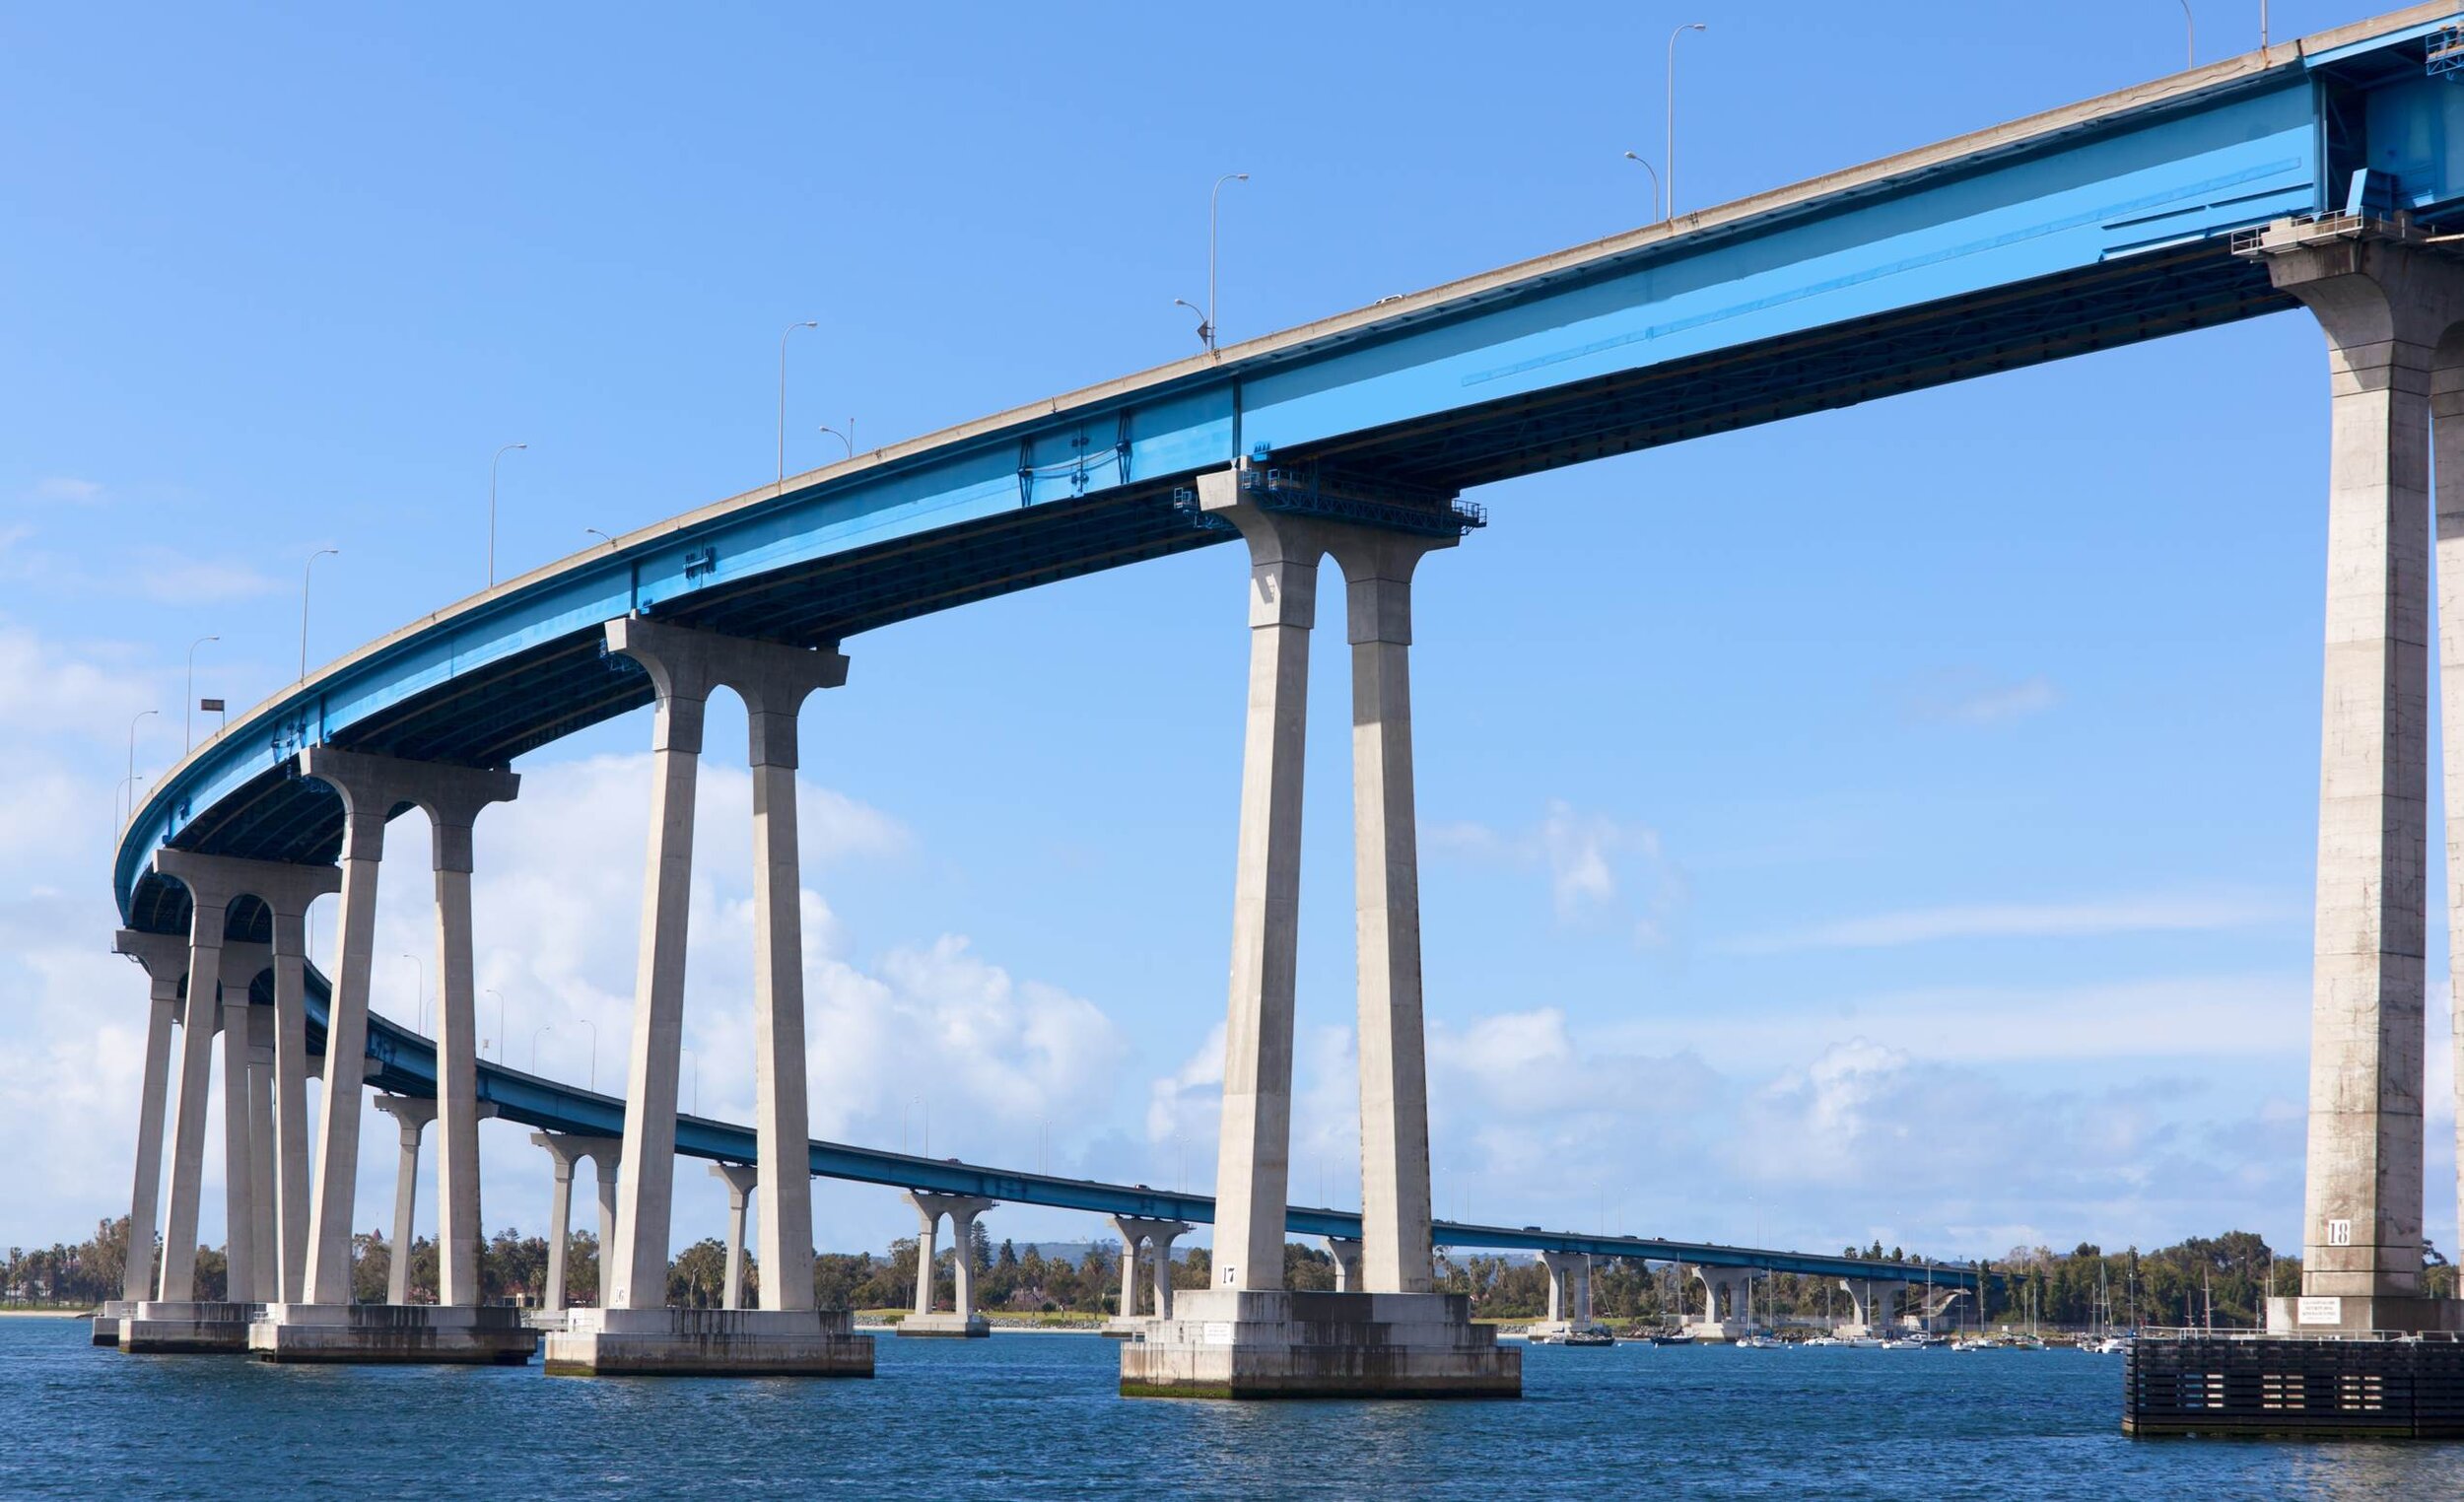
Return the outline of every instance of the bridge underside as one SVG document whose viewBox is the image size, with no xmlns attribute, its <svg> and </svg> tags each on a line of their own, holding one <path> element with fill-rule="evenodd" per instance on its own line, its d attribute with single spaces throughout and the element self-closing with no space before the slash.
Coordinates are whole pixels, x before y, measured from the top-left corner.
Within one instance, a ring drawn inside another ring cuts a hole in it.
<svg viewBox="0 0 2464 1502">
<path fill-rule="evenodd" d="M 1436 419 L 1360 433 L 1277 460 L 1338 459 L 1347 468 L 1447 492 L 2293 307 L 2256 266 L 2205 240 L 1981 294 L 1448 413 Z M 660 618 L 729 633 L 817 647 L 954 606 L 1217 543 L 1230 534 L 1197 528 L 1172 503 L 1186 472 L 941 528 L 678 597 Z M 415 759 L 496 767 L 573 732 L 650 703 L 650 681 L 630 659 L 606 655 L 595 624 L 453 679 L 449 687 L 360 720 L 332 737 L 338 746 Z M 180 848 L 257 859 L 331 862 L 340 851 L 342 804 L 324 785 L 278 768 L 197 814 L 175 842 Z M 185 930 L 186 892 L 148 873 L 133 892 L 130 925 L 154 931 Z M 268 937 L 261 910 L 235 909 L 233 938 Z"/>
</svg>

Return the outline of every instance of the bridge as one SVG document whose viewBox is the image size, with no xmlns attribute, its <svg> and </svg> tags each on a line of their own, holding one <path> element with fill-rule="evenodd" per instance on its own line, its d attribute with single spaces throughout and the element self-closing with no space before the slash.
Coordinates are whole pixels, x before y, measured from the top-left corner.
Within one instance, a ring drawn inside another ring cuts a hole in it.
<svg viewBox="0 0 2464 1502">
<path fill-rule="evenodd" d="M 2464 215 L 2464 91 L 2450 82 L 2464 21 L 2445 3 L 2413 8 L 884 446 L 680 514 L 456 602 L 306 676 L 186 756 L 131 810 L 112 872 L 127 947 L 147 963 L 155 998 L 133 1214 L 174 1248 L 155 1288 L 131 1287 L 124 1339 L 231 1331 L 277 1359 L 527 1359 L 527 1342 L 477 1305 L 477 1124 L 483 1105 L 565 1137 L 621 1143 L 606 1303 L 547 1338 L 550 1371 L 869 1370 L 869 1349 L 781 1276 L 763 1278 L 764 1308 L 718 1319 L 662 1307 L 675 1156 L 753 1163 L 765 1267 L 785 1270 L 810 1249 L 809 1169 L 909 1188 L 927 1230 L 993 1197 L 1032 1198 L 1176 1225 L 1212 1218 L 1217 1282 L 1124 1347 L 1124 1393 L 1519 1392 L 1517 1364 L 1430 1286 L 1439 1241 L 1832 1273 L 1841 1260 L 1441 1224 L 1429 1201 L 1408 665 L 1413 575 L 1487 522 L 1463 492 L 1554 467 L 2299 307 L 2329 333 L 2335 420 L 2313 1104 L 2303 1300 L 2280 1313 L 2342 1330 L 2428 1330 L 2447 1317 L 2420 1296 L 2422 945 L 2426 833 L 2429 434 L 2459 446 L 2440 472 L 2441 550 L 2464 545 L 2463 281 L 2440 228 Z M 808 1141 L 793 795 L 797 717 L 811 695 L 847 691 L 848 646 L 870 630 L 1056 580 L 1234 541 L 1248 552 L 1251 666 L 1237 860 L 1221 1162 L 1216 1202 L 1025 1176 Z M 628 1088 L 621 1103 L 480 1064 L 472 1052 L 468 830 L 488 805 L 519 794 L 513 761 L 592 723 L 653 707 L 652 814 Z M 1365 1208 L 1358 1217 L 1287 1205 L 1294 928 L 1307 663 L 1323 559 L 1341 569 L 1352 676 Z M 745 700 L 755 787 L 757 1122 L 745 1128 L 678 1117 L 676 1095 L 695 785 L 705 702 L 721 687 Z M 434 1313 L 353 1311 L 346 1259 L 364 1083 L 437 1101 L 443 1290 Z M 272 1250 L 261 1320 L 195 1303 L 191 1265 L 217 990 L 180 977 L 221 980 L 226 1101 L 263 1069 L 271 1102 L 233 1138 L 275 1211 L 246 1232 Z M 441 1016 L 433 1048 L 368 1016 L 369 950 L 386 819 L 416 803 L 436 829 Z M 307 904 L 341 892 L 314 1171 L 308 1168 Z M 1280 1247 L 1293 1229 L 1359 1241 L 1357 1283 L 1338 1296 L 1282 1289 Z M 268 1001 L 235 1007 L 226 951 L 264 945 Z M 151 1177 L 171 1113 L 168 1199 Z"/>
</svg>

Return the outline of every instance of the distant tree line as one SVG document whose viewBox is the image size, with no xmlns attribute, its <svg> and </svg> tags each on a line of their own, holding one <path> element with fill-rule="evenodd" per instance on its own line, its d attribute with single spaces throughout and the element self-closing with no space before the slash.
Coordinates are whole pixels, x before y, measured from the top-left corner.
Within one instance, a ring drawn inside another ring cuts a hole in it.
<svg viewBox="0 0 2464 1502">
<path fill-rule="evenodd" d="M 2066 1255 L 2023 1246 L 1989 1263 L 1983 1323 L 2036 1322 L 2045 1327 L 2205 1324 L 2227 1328 L 2257 1324 L 2272 1273 L 2277 1294 L 2299 1291 L 2300 1262 L 2275 1253 L 2256 1233 L 2236 1231 L 2142 1253 L 2136 1247 L 2112 1254 L 2085 1242 Z M 974 1265 L 978 1307 L 988 1312 L 1110 1314 L 1120 1306 L 1121 1261 L 1117 1244 L 1097 1242 L 1073 1261 L 1003 1241 L 994 1247 L 980 1220 L 967 1247 L 941 1249 L 934 1261 L 936 1306 L 953 1305 L 957 1259 L 965 1254 Z M 10 1248 L 0 1263 L 0 1302 L 89 1306 L 120 1295 L 128 1252 L 128 1220 L 102 1221 L 89 1241 L 40 1249 Z M 1603 1258 L 1592 1268 L 1592 1312 L 1603 1320 L 1666 1325 L 1701 1308 L 1702 1287 L 1669 1265 Z M 894 1311 L 913 1307 L 919 1242 L 894 1240 L 885 1254 L 821 1254 L 814 1260 L 815 1296 L 821 1307 Z M 1539 1262 L 1476 1254 L 1461 1257 L 1439 1250 L 1437 1287 L 1469 1296 L 1476 1319 L 1539 1319 L 1547 1309 L 1547 1271 Z M 536 1302 L 545 1295 L 547 1241 L 506 1229 L 490 1238 L 481 1260 L 484 1298 L 492 1302 Z M 1844 1316 L 1849 1306 L 1835 1278 L 1776 1273 L 1756 1281 L 1756 1314 L 1783 1317 Z M 687 1248 L 670 1262 L 668 1301 L 684 1307 L 718 1307 L 724 1297 L 725 1246 L 708 1238 Z M 382 1302 L 387 1295 L 393 1251 L 381 1231 L 354 1236 L 353 1294 L 362 1302 Z M 598 1301 L 599 1248 L 594 1232 L 580 1229 L 568 1239 L 566 1302 L 585 1306 Z M 1293 1242 L 1285 1250 L 1285 1287 L 1329 1291 L 1336 1284 L 1334 1259 L 1315 1247 Z M 1926 1260 L 1877 1244 L 1843 1253 L 1921 1289 Z M 431 1304 L 438 1298 L 438 1247 L 423 1236 L 409 1250 L 409 1299 Z M 1171 1282 L 1178 1288 L 1205 1288 L 1212 1277 L 1208 1250 L 1196 1246 L 1175 1262 Z M 228 1287 L 224 1252 L 200 1248 L 196 1296 L 218 1301 Z M 2432 1248 L 2428 1281 L 2433 1297 L 2453 1296 L 2456 1272 Z M 747 1249 L 744 1302 L 758 1303 L 760 1268 Z M 1944 1274 L 1937 1289 L 1945 1299 L 1965 1268 Z M 1953 1310 L 1977 1321 L 1973 1305 Z"/>
</svg>

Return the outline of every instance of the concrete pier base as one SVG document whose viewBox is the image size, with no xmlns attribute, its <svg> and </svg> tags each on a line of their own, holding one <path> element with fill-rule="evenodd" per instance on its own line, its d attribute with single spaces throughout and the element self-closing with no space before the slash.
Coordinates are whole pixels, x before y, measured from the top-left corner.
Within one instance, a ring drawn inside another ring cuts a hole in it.
<svg viewBox="0 0 2464 1502">
<path fill-rule="evenodd" d="M 1173 1318 L 1153 1320 L 1143 1338 L 1123 1345 L 1120 1390 L 1124 1397 L 1246 1399 L 1326 1398 L 1520 1398 L 1522 1351 L 1497 1343 L 1489 1328 L 1471 1323 L 1468 1300 L 1461 1295 L 1305 1292 L 1271 1290 L 1207 1289 L 1183 1292 Z"/>
<path fill-rule="evenodd" d="M 2273 1296 L 2268 1299 L 2267 1333 L 2275 1335 L 2361 1335 L 2380 1333 L 2464 1332 L 2464 1302 L 2427 1297 L 2326 1297 Z"/>
<path fill-rule="evenodd" d="M 923 1314 L 908 1314 L 895 1328 L 898 1334 L 907 1337 L 948 1337 L 965 1338 L 988 1337 L 992 1331 L 990 1321 L 981 1314 L 962 1315 L 951 1311 L 934 1311 Z"/>
<path fill-rule="evenodd" d="M 1744 1339 L 1751 1332 L 1749 1327 L 1741 1321 L 1686 1321 L 1681 1327 L 1683 1332 L 1698 1342 L 1706 1344 L 1729 1343 Z"/>
<path fill-rule="evenodd" d="M 92 1343 L 97 1346 L 115 1346 L 119 1344 L 121 1323 L 137 1309 L 137 1300 L 108 1300 L 101 1304 L 92 1318 Z"/>
<path fill-rule="evenodd" d="M 569 1311 L 567 1329 L 546 1335 L 544 1369 L 551 1376 L 650 1375 L 869 1377 L 874 1374 L 873 1338 L 854 1333 L 851 1314 L 843 1310 L 733 1310 L 661 1308 L 645 1310 L 578 1309 Z"/>
<path fill-rule="evenodd" d="M 490 1306 L 273 1304 L 247 1331 L 247 1348 L 264 1361 L 280 1363 L 524 1365 L 536 1351 L 538 1337 L 519 1308 Z"/>
<path fill-rule="evenodd" d="M 1103 1337 L 1119 1339 L 1138 1339 L 1143 1337 L 1156 1322 L 1150 1316 L 1115 1316 L 1106 1320 L 1099 1329 L 1099 1332 Z"/>
<path fill-rule="evenodd" d="M 249 1324 L 259 1306 L 237 1303 L 188 1301 L 168 1302 L 148 1301 L 136 1304 L 120 1324 L 116 1342 L 121 1350 L 133 1353 L 238 1353 L 246 1351 Z"/>
</svg>

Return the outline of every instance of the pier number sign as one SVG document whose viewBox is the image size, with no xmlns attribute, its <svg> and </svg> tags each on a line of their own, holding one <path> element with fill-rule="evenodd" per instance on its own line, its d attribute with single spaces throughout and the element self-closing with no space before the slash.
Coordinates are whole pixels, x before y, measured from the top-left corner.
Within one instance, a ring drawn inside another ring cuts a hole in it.
<svg viewBox="0 0 2464 1502">
<path fill-rule="evenodd" d="M 2328 1242 L 2330 1246 L 2343 1247 L 2353 1245 L 2353 1222 L 2349 1219 L 2333 1219 L 2328 1222 Z"/>
<path fill-rule="evenodd" d="M 2304 1295 L 2297 1298 L 2296 1313 L 2297 1323 L 2304 1326 L 2322 1325 L 2333 1326 L 2342 1324 L 2341 1296 L 2314 1296 Z"/>
</svg>

